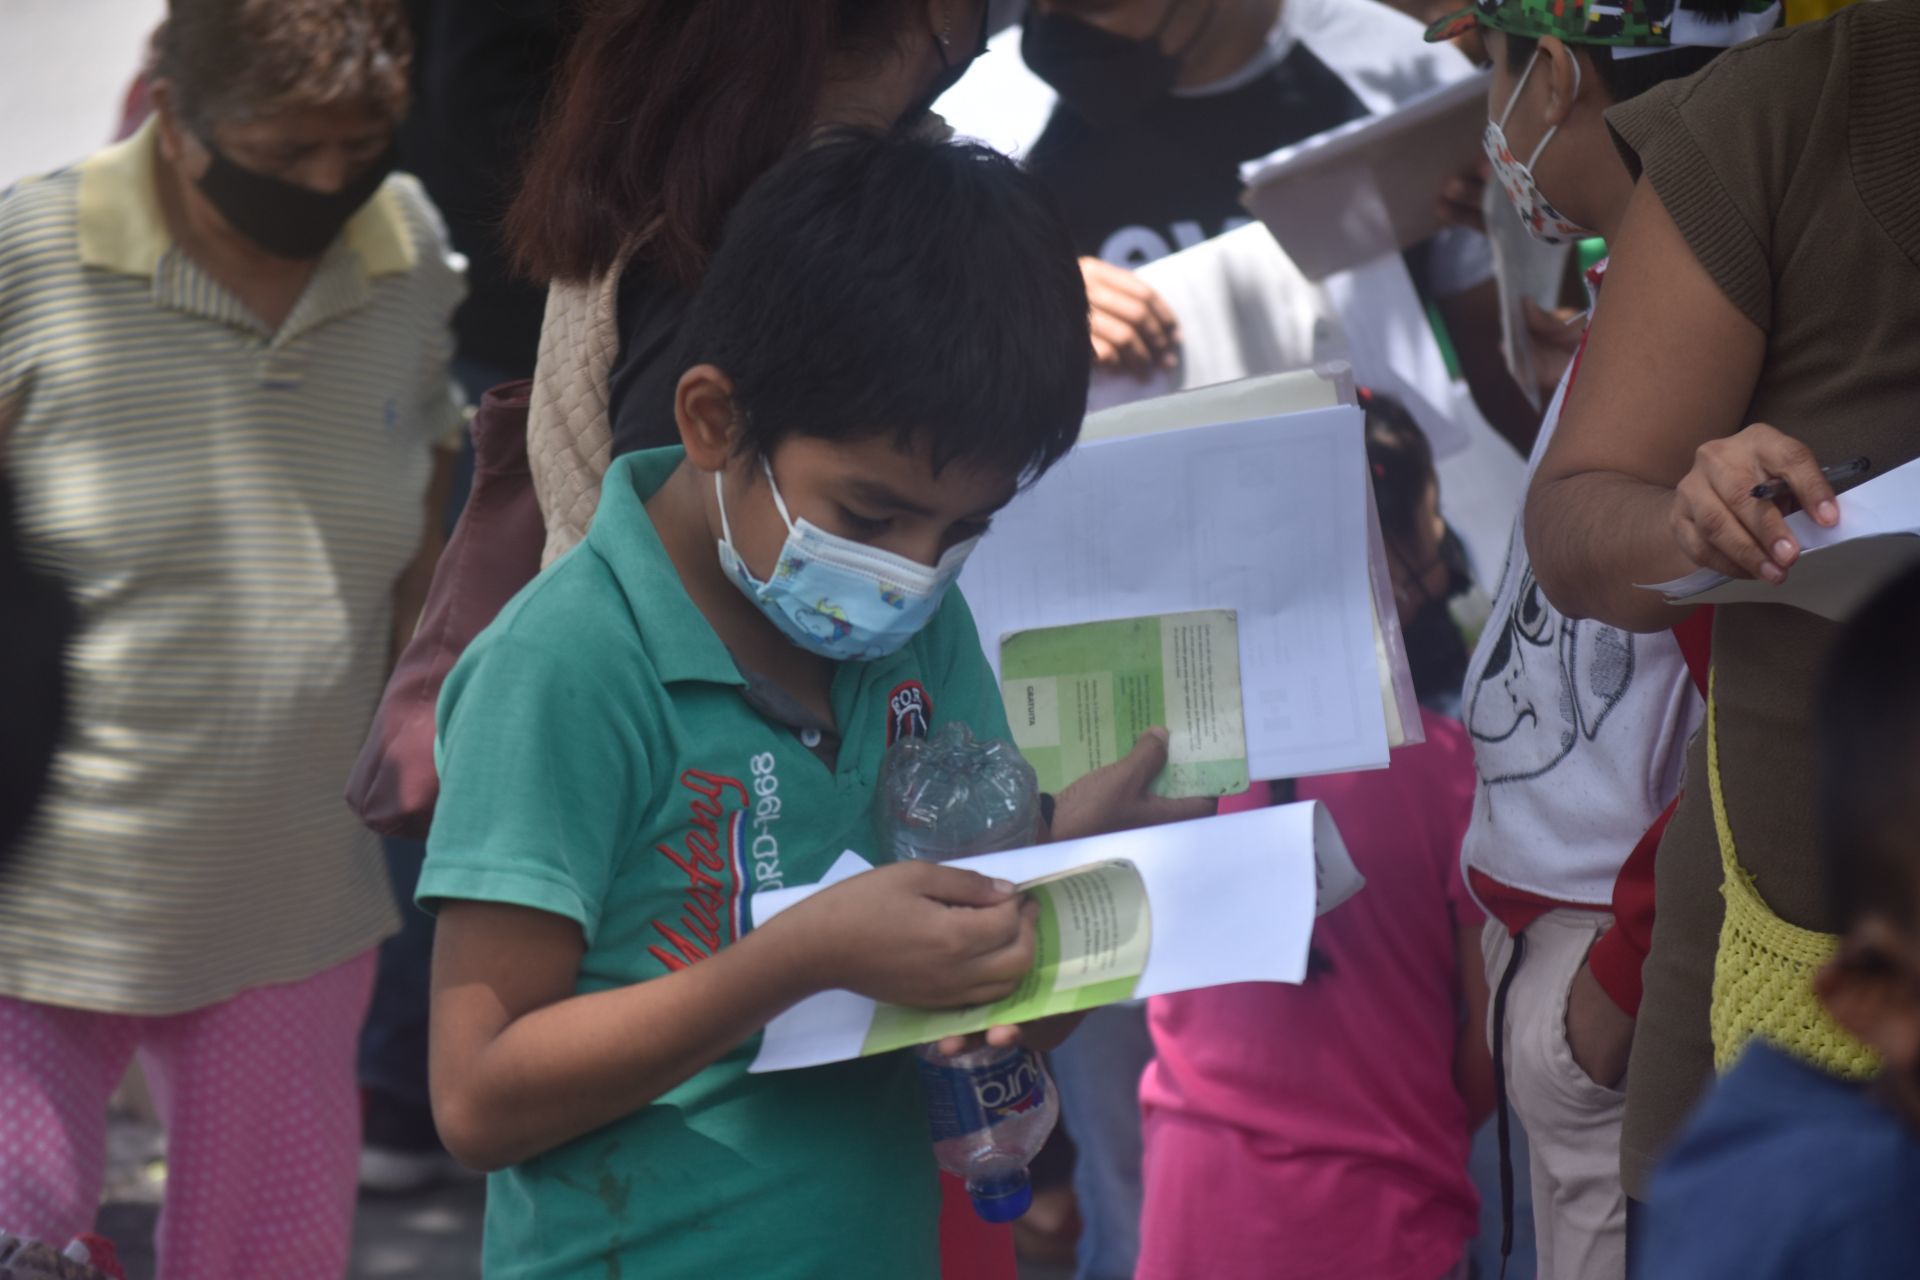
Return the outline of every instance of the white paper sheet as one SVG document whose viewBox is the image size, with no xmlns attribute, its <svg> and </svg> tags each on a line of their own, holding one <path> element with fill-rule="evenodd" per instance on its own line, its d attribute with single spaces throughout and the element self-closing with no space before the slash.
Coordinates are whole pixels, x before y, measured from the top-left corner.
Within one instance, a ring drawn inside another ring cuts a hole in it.
<svg viewBox="0 0 1920 1280">
<path fill-rule="evenodd" d="M 1450 375 L 1425 308 L 1421 303 L 1403 259 L 1396 253 L 1328 277 L 1323 286 L 1341 320 L 1347 356 L 1359 384 L 1400 399 L 1425 434 L 1436 459 L 1451 457 L 1469 446 L 1469 433 L 1453 413 L 1456 384 Z"/>
<path fill-rule="evenodd" d="M 1257 778 L 1295 777 L 1386 765 L 1387 735 L 1374 642 L 1367 553 L 1365 456 L 1360 412 L 1345 406 L 1248 422 L 1205 426 L 1080 446 L 1004 511 L 963 572 L 961 584 L 997 674 L 999 642 L 1006 634 L 1034 628 L 1207 609 L 1233 609 L 1239 613 L 1249 768 Z"/>
<path fill-rule="evenodd" d="M 1353 401 L 1350 393 L 1344 397 L 1338 376 L 1344 365 L 1318 372 L 1306 370 L 1255 377 L 1134 399 L 1089 414 L 1083 424 L 1079 443 L 1130 437 L 1154 432 L 1330 408 Z"/>
<path fill-rule="evenodd" d="M 1316 370 L 1254 377 L 1116 406 L 1090 415 L 1082 426 L 1081 442 L 1116 439 L 1157 432 L 1282 415 L 1354 403 L 1354 377 L 1343 361 Z M 1367 523 L 1369 576 L 1373 593 L 1373 635 L 1389 749 L 1425 741 L 1401 628 L 1382 626 L 1380 620 L 1398 618 L 1373 492 L 1369 484 Z"/>
<path fill-rule="evenodd" d="M 1018 883 L 1100 861 L 1125 860 L 1139 870 L 1151 903 L 1152 943 L 1135 994 L 1137 998 L 1244 981 L 1298 982 L 1304 977 L 1314 918 L 1357 892 L 1364 884 L 1330 815 L 1314 801 L 963 859 L 950 864 Z M 847 991 L 830 991 L 807 999 L 769 1023 L 751 1072 L 764 1072 L 818 1065 L 858 1056 L 874 1017 L 875 1002 Z M 848 853 L 821 884 L 755 895 L 752 905 L 755 927 L 865 864 Z"/>
<path fill-rule="evenodd" d="M 1534 237 L 1497 180 L 1489 180 L 1483 195 L 1483 212 L 1500 292 L 1502 341 L 1507 369 L 1536 412 L 1544 408 L 1533 339 L 1527 324 L 1524 303 L 1528 299 L 1550 314 L 1558 305 L 1573 244 L 1551 245 Z"/>
<path fill-rule="evenodd" d="M 1308 278 L 1316 280 L 1415 244 L 1440 230 L 1435 197 L 1444 181 L 1476 164 L 1484 122 L 1486 77 L 1478 75 L 1429 90 L 1401 103 L 1392 113 L 1356 120 L 1242 166 L 1246 206 L 1266 224 Z"/>
<path fill-rule="evenodd" d="M 1305 369 L 1327 358 L 1345 355 L 1337 314 L 1324 289 L 1306 280 L 1263 227 L 1253 223 L 1139 267 L 1139 278 L 1160 293 L 1180 322 L 1180 364 L 1144 377 L 1125 371 L 1095 370 L 1090 388 L 1089 413 L 1128 402 L 1261 375 Z"/>
<path fill-rule="evenodd" d="M 1831 529 L 1818 526 L 1806 512 L 1795 512 L 1785 519 L 1804 550 L 1788 573 L 1787 581 L 1776 586 L 1760 580 L 1733 580 L 1706 568 L 1671 582 L 1650 586 L 1676 603 L 1699 604 L 1771 603 L 1792 605 L 1837 621 L 1847 618 L 1893 577 L 1920 561 L 1920 460 L 1875 477 L 1838 496 L 1840 522 Z"/>
<path fill-rule="evenodd" d="M 1089 412 L 1226 382 L 1346 361 L 1358 383 L 1400 398 L 1427 436 L 1436 458 L 1450 457 L 1469 447 L 1470 430 L 1454 414 L 1455 386 L 1403 259 L 1396 253 L 1330 277 L 1319 285 L 1308 281 L 1264 228 L 1254 225 L 1227 233 L 1140 268 L 1139 276 L 1163 295 L 1180 321 L 1182 336 L 1179 366 L 1142 377 L 1127 372 L 1096 370 L 1090 387 Z"/>
</svg>

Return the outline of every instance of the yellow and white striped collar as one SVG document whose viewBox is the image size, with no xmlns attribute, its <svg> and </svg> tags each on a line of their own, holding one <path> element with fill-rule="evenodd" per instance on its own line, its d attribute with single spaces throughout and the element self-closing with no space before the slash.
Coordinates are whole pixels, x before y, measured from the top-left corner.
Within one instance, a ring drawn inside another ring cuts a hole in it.
<svg viewBox="0 0 1920 1280">
<path fill-rule="evenodd" d="M 156 124 L 150 119 L 133 136 L 93 154 L 79 165 L 77 240 L 80 260 L 85 265 L 135 276 L 152 277 L 172 240 L 158 196 L 155 175 L 158 140 Z M 390 185 L 385 185 L 348 221 L 343 235 L 368 278 L 409 272 L 417 261 L 404 215 Z"/>
</svg>

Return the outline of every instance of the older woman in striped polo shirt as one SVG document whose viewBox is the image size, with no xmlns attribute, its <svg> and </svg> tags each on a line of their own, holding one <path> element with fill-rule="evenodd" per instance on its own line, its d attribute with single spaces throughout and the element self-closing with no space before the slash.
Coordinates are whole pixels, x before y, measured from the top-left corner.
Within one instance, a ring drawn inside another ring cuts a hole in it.
<svg viewBox="0 0 1920 1280">
<path fill-rule="evenodd" d="M 0 1226 L 59 1242 L 90 1227 L 102 1183 L 107 1095 L 139 1051 L 169 1127 L 169 1187 L 157 1241 L 161 1277 L 336 1277 L 345 1270 L 359 1133 L 352 1060 L 380 941 L 397 923 L 378 847 L 340 800 L 401 624 L 411 622 L 433 553 L 435 497 L 460 420 L 449 389 L 450 316 L 464 289 L 438 219 L 415 181 L 390 174 L 394 131 L 405 105 L 408 39 L 398 0 L 172 0 L 153 88 L 158 117 L 129 140 L 0 197 L 0 461 L 16 486 L 28 559 L 67 582 L 82 624 L 72 652 L 71 722 L 40 814 L 0 877 Z"/>
</svg>

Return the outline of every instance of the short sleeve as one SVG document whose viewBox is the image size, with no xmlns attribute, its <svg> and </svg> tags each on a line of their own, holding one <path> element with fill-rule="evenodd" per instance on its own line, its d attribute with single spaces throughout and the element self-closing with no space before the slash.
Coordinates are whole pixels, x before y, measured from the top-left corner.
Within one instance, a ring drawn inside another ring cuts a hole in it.
<svg viewBox="0 0 1920 1280">
<path fill-rule="evenodd" d="M 932 623 L 934 651 L 930 656 L 939 688 L 931 692 L 934 702 L 934 727 L 951 719 L 965 723 L 977 739 L 996 738 L 1012 741 L 1012 733 L 1000 688 L 983 649 L 975 620 L 958 587 L 951 589 Z"/>
<path fill-rule="evenodd" d="M 29 276 L 27 257 L 29 249 L 22 224 L 23 187 L 13 187 L 0 192 L 0 456 L 4 456 L 7 439 L 25 393 L 29 363 L 28 346 L 30 327 L 25 321 L 25 300 L 21 295 L 21 282 Z"/>
<path fill-rule="evenodd" d="M 482 636 L 450 675 L 440 703 L 437 751 L 440 791 L 417 897 L 424 907 L 443 899 L 469 899 L 529 907 L 574 919 L 592 944 L 615 867 L 637 831 L 648 788 L 646 754 L 631 698 L 617 696 L 589 661 L 504 631 Z"/>
<path fill-rule="evenodd" d="M 1610 110 L 1606 118 L 1628 169 L 1649 181 L 1698 260 L 1729 300 L 1762 331 L 1771 329 L 1776 254 L 1791 249 L 1795 234 L 1781 220 L 1824 86 L 1828 59 L 1813 56 L 1797 32 L 1771 35 L 1723 55 L 1694 76 L 1668 82 Z"/>
<path fill-rule="evenodd" d="M 391 180 L 403 206 L 415 251 L 414 275 L 423 334 L 422 355 L 413 394 L 416 418 L 427 444 L 437 449 L 456 450 L 463 444 L 465 429 L 465 396 L 451 373 L 456 344 L 452 317 L 467 295 L 465 258 L 453 248 L 444 222 L 416 179 L 402 176 Z M 471 389 L 476 396 L 486 388 Z"/>
</svg>

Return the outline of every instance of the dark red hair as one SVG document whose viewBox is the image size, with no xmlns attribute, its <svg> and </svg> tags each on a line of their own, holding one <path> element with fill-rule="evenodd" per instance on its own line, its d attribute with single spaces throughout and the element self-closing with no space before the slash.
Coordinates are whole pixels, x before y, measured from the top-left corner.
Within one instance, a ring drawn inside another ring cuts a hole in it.
<svg viewBox="0 0 1920 1280">
<path fill-rule="evenodd" d="M 783 155 L 810 125 L 831 58 L 896 30 L 911 0 L 589 0 L 505 229 L 517 268 L 534 281 L 583 281 L 606 272 L 628 247 L 683 286 L 696 283 L 727 214 L 749 185 Z"/>
</svg>

